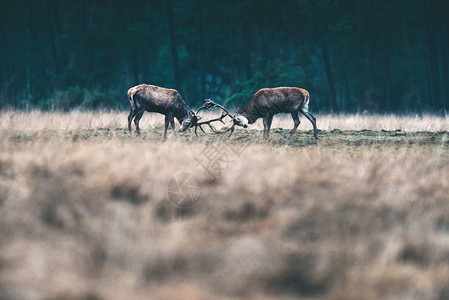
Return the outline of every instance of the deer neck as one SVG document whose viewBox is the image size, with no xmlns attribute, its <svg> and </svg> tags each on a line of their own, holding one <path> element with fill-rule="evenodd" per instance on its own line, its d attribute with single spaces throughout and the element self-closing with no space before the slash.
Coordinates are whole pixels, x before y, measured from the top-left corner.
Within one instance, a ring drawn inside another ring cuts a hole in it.
<svg viewBox="0 0 449 300">
<path fill-rule="evenodd" d="M 183 106 L 175 112 L 174 117 L 176 117 L 180 123 L 190 115 L 188 114 L 192 111 L 186 106 Z"/>
</svg>

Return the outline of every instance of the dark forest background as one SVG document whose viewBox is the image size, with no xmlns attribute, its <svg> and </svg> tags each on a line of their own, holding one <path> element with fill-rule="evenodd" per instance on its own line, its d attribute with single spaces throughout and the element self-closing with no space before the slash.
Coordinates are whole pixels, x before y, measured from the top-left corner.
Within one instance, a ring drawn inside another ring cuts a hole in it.
<svg viewBox="0 0 449 300">
<path fill-rule="evenodd" d="M 303 87 L 311 93 L 311 108 L 315 111 L 330 112 L 431 112 L 444 113 L 449 104 L 449 0 L 343 0 L 339 1 L 317 0 L 239 0 L 217 1 L 198 0 L 124 1 L 113 0 L 95 1 L 22 0 L 18 1 L 0 1 L 0 108 L 12 107 L 22 109 L 33 108 L 67 110 L 73 108 L 125 108 L 129 105 L 126 95 L 127 89 L 141 82 L 177 89 L 191 106 L 198 106 L 207 97 L 230 106 L 238 106 L 248 101 L 257 90 L 264 87 L 287 86 Z"/>
</svg>

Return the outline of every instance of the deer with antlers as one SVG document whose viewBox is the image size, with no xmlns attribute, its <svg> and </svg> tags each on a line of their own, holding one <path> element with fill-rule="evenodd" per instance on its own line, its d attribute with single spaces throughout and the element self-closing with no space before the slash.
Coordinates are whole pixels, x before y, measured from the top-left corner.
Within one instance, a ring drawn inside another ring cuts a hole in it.
<svg viewBox="0 0 449 300">
<path fill-rule="evenodd" d="M 233 134 L 235 126 L 240 126 L 247 128 L 248 124 L 252 124 L 260 118 L 263 118 L 264 130 L 264 139 L 269 140 L 271 123 L 274 115 L 280 113 L 290 113 L 294 121 L 294 126 L 291 131 L 288 139 L 290 140 L 300 124 L 299 115 L 300 111 L 312 124 L 314 132 L 314 138 L 317 139 L 317 133 L 316 118 L 308 111 L 309 101 L 309 93 L 304 89 L 293 87 L 280 87 L 276 88 L 265 88 L 260 90 L 256 93 L 248 104 L 239 110 L 238 114 L 234 115 L 228 112 L 224 107 L 207 99 L 206 102 L 196 113 L 203 109 L 209 109 L 213 107 L 217 107 L 223 110 L 222 116 L 218 118 L 191 125 L 198 126 L 202 129 L 200 125 L 207 124 L 213 131 L 218 133 L 210 123 L 215 121 L 219 121 L 223 123 L 223 117 L 229 116 L 233 121 L 233 125 L 227 130 Z"/>
<path fill-rule="evenodd" d="M 291 139 L 300 123 L 298 114 L 300 112 L 312 123 L 314 132 L 314 138 L 317 139 L 317 129 L 315 117 L 310 113 L 308 108 L 309 104 L 309 94 L 305 89 L 294 87 L 278 87 L 276 88 L 268 88 L 260 89 L 253 97 L 247 105 L 240 109 L 237 115 L 233 117 L 234 122 L 233 126 L 238 125 L 246 128 L 249 124 L 253 124 L 258 118 L 263 118 L 264 132 L 264 139 L 268 140 L 270 136 L 270 129 L 272 121 L 274 115 L 280 113 L 290 113 L 294 122 L 294 126 L 290 133 L 289 140 Z"/>
<path fill-rule="evenodd" d="M 169 123 L 175 133 L 174 117 L 178 120 L 181 125 L 180 132 L 184 131 L 193 124 L 196 124 L 201 117 L 197 116 L 187 105 L 179 93 L 173 89 L 168 89 L 152 85 L 142 84 L 137 86 L 133 87 L 128 90 L 128 97 L 131 106 L 131 110 L 128 119 L 128 128 L 131 133 L 131 125 L 133 118 L 136 128 L 137 135 L 140 135 L 139 121 L 145 111 L 152 112 L 157 112 L 165 115 L 164 141 L 166 138 Z"/>
</svg>

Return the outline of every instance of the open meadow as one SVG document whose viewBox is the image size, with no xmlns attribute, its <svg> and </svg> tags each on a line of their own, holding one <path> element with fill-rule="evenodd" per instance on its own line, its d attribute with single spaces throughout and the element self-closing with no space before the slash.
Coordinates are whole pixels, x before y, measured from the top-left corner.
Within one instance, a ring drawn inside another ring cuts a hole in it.
<svg viewBox="0 0 449 300">
<path fill-rule="evenodd" d="M 316 115 L 320 140 L 314 141 L 310 124 L 304 117 L 292 141 L 287 144 L 286 139 L 293 124 L 290 116 L 276 116 L 273 121 L 271 143 L 263 143 L 261 120 L 247 129 L 238 129 L 229 139 L 213 133 L 196 137 L 191 130 L 174 135 L 170 128 L 167 142 L 162 141 L 162 115 L 145 113 L 141 121 L 142 137 L 127 132 L 127 112 L 86 112 L 56 113 L 5 111 L 0 113 L 0 299 L 68 299 L 72 300 L 103 299 L 365 299 L 449 299 L 449 117 L 423 116 Z"/>
</svg>

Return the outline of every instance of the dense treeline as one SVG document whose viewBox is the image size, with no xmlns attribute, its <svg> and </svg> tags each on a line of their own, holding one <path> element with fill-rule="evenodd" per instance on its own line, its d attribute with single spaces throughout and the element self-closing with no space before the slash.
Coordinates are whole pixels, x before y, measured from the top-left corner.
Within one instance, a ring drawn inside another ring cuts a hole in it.
<svg viewBox="0 0 449 300">
<path fill-rule="evenodd" d="M 444 112 L 449 104 L 449 0 L 339 0 L 285 0 L 281 1 L 247 0 L 210 1 L 204 0 L 123 1 L 115 0 L 20 0 L 22 1 L 0 1 L 0 107 L 56 109 L 85 108 L 122 108 L 127 106 L 126 92 L 129 87 L 142 82 L 178 89 L 190 105 L 195 106 L 208 97 L 235 106 L 247 101 L 256 90 L 263 87 L 286 86 L 300 86 L 310 91 L 314 110 L 339 112 L 372 111 L 387 111 L 404 112 L 425 111 Z"/>
</svg>

